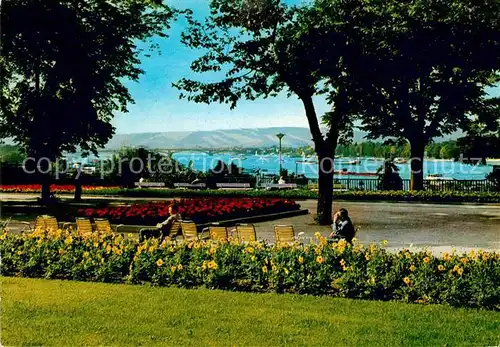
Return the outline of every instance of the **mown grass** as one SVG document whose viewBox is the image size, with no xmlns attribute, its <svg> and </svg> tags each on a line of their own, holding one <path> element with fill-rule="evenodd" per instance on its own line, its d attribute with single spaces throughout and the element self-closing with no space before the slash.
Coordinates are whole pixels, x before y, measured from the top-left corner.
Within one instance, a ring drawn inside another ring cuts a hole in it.
<svg viewBox="0 0 500 347">
<path fill-rule="evenodd" d="M 11 278 L 2 277 L 2 345 L 98 345 L 257 346 L 305 345 L 314 346 L 494 346 L 500 341 L 500 312 L 458 309 L 435 305 L 424 306 L 390 302 L 379 302 L 290 295 L 238 293 L 207 290 L 192 290 L 64 281 Z"/>
</svg>

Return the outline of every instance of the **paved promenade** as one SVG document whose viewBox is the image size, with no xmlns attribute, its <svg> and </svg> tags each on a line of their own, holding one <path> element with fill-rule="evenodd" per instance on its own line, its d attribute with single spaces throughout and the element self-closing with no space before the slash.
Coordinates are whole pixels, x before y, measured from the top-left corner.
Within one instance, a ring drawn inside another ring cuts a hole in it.
<svg viewBox="0 0 500 347">
<path fill-rule="evenodd" d="M 355 225 L 361 227 L 357 236 L 362 243 L 378 242 L 387 239 L 389 248 L 398 248 L 410 247 L 415 248 L 430 247 L 436 252 L 448 251 L 455 246 L 459 251 L 471 248 L 500 251 L 500 205 L 454 204 L 434 204 L 391 202 L 345 202 L 339 201 L 334 203 L 334 210 L 342 207 L 347 208 Z M 277 224 L 290 224 L 294 226 L 297 233 L 304 232 L 306 238 L 312 237 L 317 230 L 323 235 L 328 235 L 331 227 L 315 225 L 313 217 L 316 212 L 316 200 L 302 200 L 297 202 L 310 211 L 309 215 L 300 216 L 255 224 L 259 239 L 273 240 L 273 226 Z M 38 195 L 12 194 L 0 194 L 0 201 L 24 201 L 35 200 Z M 86 201 L 97 199 L 113 199 L 108 197 L 97 197 L 85 196 Z M 139 200 L 134 198 L 120 198 L 120 200 L 129 201 Z M 163 200 L 156 198 L 144 199 L 140 200 Z"/>
</svg>

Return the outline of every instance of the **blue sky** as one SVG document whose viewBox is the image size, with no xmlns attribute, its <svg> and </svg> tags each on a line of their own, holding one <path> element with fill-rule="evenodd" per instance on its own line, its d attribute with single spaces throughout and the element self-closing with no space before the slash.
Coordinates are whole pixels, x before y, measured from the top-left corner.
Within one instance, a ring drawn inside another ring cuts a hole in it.
<svg viewBox="0 0 500 347">
<path fill-rule="evenodd" d="M 199 75 L 193 74 L 189 67 L 191 62 L 199 56 L 200 52 L 186 48 L 180 42 L 180 35 L 184 28 L 185 22 L 181 18 L 172 24 L 168 38 L 155 41 L 160 45 L 161 54 L 153 53 L 151 57 L 143 59 L 141 68 L 145 71 L 138 82 L 127 82 L 126 84 L 136 104 L 129 105 L 129 112 L 125 114 L 117 114 L 112 122 L 118 134 L 123 133 L 209 130 L 222 129 L 292 126 L 308 127 L 301 102 L 295 97 L 282 96 L 265 100 L 247 101 L 241 100 L 236 109 L 230 110 L 229 106 L 224 104 L 198 104 L 185 100 L 179 100 L 179 91 L 170 85 L 184 77 L 198 79 Z M 191 8 L 201 19 L 208 14 L 208 0 L 169 0 L 169 4 L 177 8 Z M 320 98 L 316 98 L 316 104 L 318 115 L 322 114 L 328 110 L 328 105 Z M 288 3 L 298 3 L 302 0 L 289 0 Z M 500 88 L 494 92 L 500 96 Z"/>
<path fill-rule="evenodd" d="M 179 91 L 170 85 L 184 77 L 199 78 L 200 75 L 193 74 L 189 67 L 191 62 L 199 56 L 200 52 L 186 48 L 180 42 L 180 35 L 184 28 L 185 21 L 181 19 L 173 23 L 171 28 L 168 32 L 169 38 L 157 40 L 160 46 L 161 55 L 154 54 L 149 58 L 143 58 L 141 67 L 145 72 L 138 82 L 127 82 L 126 84 L 136 103 L 129 106 L 129 112 L 125 114 L 117 114 L 112 122 L 118 133 L 158 132 L 227 129 L 282 126 L 295 126 L 308 127 L 301 102 L 294 97 L 288 98 L 284 96 L 266 100 L 246 101 L 241 101 L 235 110 L 230 110 L 229 106 L 224 104 L 198 104 L 185 100 L 179 100 Z M 169 0 L 169 4 L 177 8 L 190 8 L 201 18 L 208 14 L 208 0 Z M 322 100 L 318 100 L 318 113 L 322 114 L 328 110 L 328 106 Z M 299 3 L 299 0 L 291 0 L 287 3 Z"/>
</svg>

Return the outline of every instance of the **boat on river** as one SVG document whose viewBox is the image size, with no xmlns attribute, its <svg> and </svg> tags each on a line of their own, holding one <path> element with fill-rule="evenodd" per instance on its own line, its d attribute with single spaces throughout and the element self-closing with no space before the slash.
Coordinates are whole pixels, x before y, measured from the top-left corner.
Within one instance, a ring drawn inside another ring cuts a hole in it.
<svg viewBox="0 0 500 347">
<path fill-rule="evenodd" d="M 430 174 L 424 178 L 427 180 L 434 181 L 447 181 L 454 180 L 454 179 L 450 177 L 446 177 L 441 174 Z"/>
</svg>

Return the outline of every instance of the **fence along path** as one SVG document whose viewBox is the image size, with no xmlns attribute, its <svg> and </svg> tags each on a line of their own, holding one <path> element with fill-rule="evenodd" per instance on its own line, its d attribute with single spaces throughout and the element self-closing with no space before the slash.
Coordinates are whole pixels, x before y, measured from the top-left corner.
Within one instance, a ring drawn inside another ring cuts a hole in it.
<svg viewBox="0 0 500 347">
<path fill-rule="evenodd" d="M 473 192 L 482 192 L 493 191 L 497 187 L 490 181 L 485 179 L 483 180 L 424 180 L 424 186 L 426 190 L 439 191 L 450 191 Z M 381 183 L 379 179 L 371 179 L 361 178 L 357 179 L 344 178 L 340 179 L 335 179 L 336 186 L 340 185 L 342 189 L 353 190 L 357 190 L 376 191 L 381 190 Z M 403 187 L 403 191 L 410 191 L 410 179 L 402 179 Z M 308 179 L 308 186 L 310 187 L 318 184 L 318 179 Z"/>
</svg>

